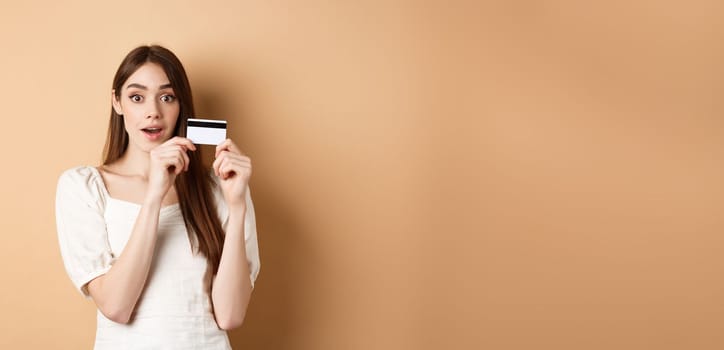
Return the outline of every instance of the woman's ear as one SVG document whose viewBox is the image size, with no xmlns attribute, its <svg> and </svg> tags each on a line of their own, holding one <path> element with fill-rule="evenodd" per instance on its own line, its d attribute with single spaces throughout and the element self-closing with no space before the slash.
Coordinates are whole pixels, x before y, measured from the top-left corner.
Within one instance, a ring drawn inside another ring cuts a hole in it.
<svg viewBox="0 0 724 350">
<path fill-rule="evenodd" d="M 123 115 L 122 109 L 119 101 L 116 96 L 115 89 L 112 89 L 111 94 L 112 105 L 115 111 L 118 115 Z"/>
</svg>

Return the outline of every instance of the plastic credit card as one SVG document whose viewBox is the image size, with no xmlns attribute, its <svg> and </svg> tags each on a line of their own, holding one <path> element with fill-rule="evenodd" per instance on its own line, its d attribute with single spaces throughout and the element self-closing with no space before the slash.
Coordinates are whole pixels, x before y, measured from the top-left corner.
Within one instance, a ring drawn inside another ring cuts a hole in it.
<svg viewBox="0 0 724 350">
<path fill-rule="evenodd" d="M 190 117 L 187 121 L 186 137 L 192 141 L 195 144 L 218 145 L 226 139 L 226 134 L 227 122 L 222 120 L 196 119 Z"/>
</svg>

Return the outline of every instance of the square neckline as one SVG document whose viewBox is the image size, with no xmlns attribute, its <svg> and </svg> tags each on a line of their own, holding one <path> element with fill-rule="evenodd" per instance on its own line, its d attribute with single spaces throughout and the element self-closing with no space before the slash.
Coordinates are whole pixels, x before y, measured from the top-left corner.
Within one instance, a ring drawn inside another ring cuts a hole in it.
<svg viewBox="0 0 724 350">
<path fill-rule="evenodd" d="M 128 205 L 136 207 L 140 209 L 142 206 L 142 204 L 130 201 L 115 198 L 111 196 L 107 188 L 104 180 L 100 171 L 97 167 L 91 166 L 87 166 L 93 173 L 96 176 L 101 188 L 104 193 L 104 195 L 107 199 L 111 200 Z M 180 207 L 180 202 L 176 201 L 178 202 L 164 206 L 160 208 L 161 211 L 165 211 L 173 208 Z"/>
</svg>

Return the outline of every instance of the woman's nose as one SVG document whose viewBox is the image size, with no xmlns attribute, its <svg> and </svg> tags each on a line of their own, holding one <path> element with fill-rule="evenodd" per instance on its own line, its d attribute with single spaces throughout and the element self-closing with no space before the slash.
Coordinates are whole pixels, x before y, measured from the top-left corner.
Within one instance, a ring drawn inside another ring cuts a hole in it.
<svg viewBox="0 0 724 350">
<path fill-rule="evenodd" d="M 156 103 L 152 103 L 153 104 L 150 104 L 148 112 L 147 110 L 147 115 L 146 119 L 156 119 L 160 118 L 159 108 L 158 107 Z"/>
</svg>

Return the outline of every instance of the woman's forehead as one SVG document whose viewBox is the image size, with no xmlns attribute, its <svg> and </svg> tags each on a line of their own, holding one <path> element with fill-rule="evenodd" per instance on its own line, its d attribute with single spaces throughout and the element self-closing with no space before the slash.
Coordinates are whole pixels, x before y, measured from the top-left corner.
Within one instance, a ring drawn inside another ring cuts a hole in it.
<svg viewBox="0 0 724 350">
<path fill-rule="evenodd" d="M 162 89 L 171 87 L 170 82 L 165 72 L 161 66 L 155 63 L 147 62 L 136 70 L 127 80 L 124 85 L 125 89 L 133 87 L 143 89 L 152 89 L 150 90 Z"/>
</svg>

